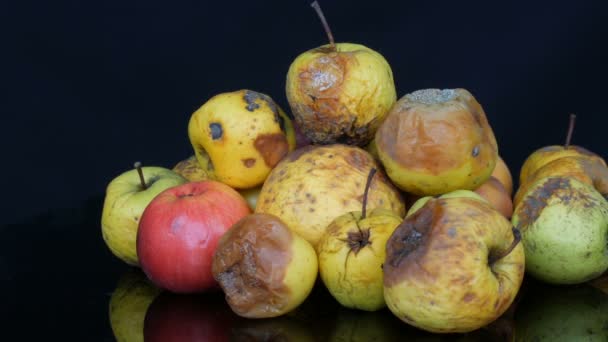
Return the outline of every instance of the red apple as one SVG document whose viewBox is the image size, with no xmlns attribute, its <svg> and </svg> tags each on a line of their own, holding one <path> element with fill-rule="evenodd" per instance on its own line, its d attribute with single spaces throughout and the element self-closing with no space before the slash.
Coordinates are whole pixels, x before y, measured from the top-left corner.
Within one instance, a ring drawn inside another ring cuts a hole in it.
<svg viewBox="0 0 608 342">
<path fill-rule="evenodd" d="M 187 295 L 164 292 L 154 300 L 147 311 L 144 322 L 143 333 L 145 342 L 156 341 L 168 342 L 175 341 L 212 341 L 216 342 L 229 341 L 232 328 L 236 323 L 239 317 L 232 313 L 222 296 L 215 294 Z"/>
<path fill-rule="evenodd" d="M 237 191 L 222 183 L 215 181 L 201 181 L 188 183 L 170 188 L 157 195 L 148 205 L 141 216 L 137 236 L 136 248 L 141 267 L 151 281 L 159 287 L 178 293 L 188 293 L 201 292 L 218 286 L 211 273 L 212 258 L 219 239 L 233 224 L 251 212 L 247 202 Z"/>
</svg>

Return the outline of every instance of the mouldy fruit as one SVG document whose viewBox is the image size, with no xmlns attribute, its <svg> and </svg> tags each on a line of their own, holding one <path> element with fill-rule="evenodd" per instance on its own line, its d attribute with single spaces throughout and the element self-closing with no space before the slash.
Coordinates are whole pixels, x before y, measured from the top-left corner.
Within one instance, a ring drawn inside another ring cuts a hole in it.
<svg viewBox="0 0 608 342">
<path fill-rule="evenodd" d="M 407 192 L 418 195 L 437 195 L 460 189 L 470 190 L 479 186 L 489 178 L 495 167 L 498 155 L 496 139 L 481 106 L 466 89 L 424 89 L 405 95 L 394 105 L 378 130 L 375 137 L 378 154 L 388 176 L 398 187 Z"/>
<path fill-rule="evenodd" d="M 313 145 L 301 148 L 292 152 L 275 167 L 262 187 L 257 203 L 256 212 L 273 214 L 281 218 L 288 227 L 315 246 L 331 222 L 337 217 L 352 211 L 360 210 L 362 203 L 366 179 L 372 168 L 378 169 L 379 165 L 367 152 L 358 147 L 336 144 L 334 145 Z M 405 212 L 403 200 L 398 190 L 393 186 L 382 172 L 378 170 L 375 180 L 369 190 L 368 209 L 383 208 L 394 211 L 401 218 Z"/>
<path fill-rule="evenodd" d="M 396 99 L 396 92 L 391 68 L 383 56 L 377 52 L 363 45 L 348 43 L 334 43 L 333 38 L 323 17 L 321 18 L 328 32 L 330 43 L 307 51 L 299 55 L 291 64 L 287 74 L 286 93 L 294 118 L 304 134 L 315 144 L 323 144 L 342 143 L 360 146 L 368 144 Z"/>
<path fill-rule="evenodd" d="M 213 258 L 212 274 L 224 292 L 228 303 L 235 313 L 245 318 L 264 318 L 280 316 L 293 310 L 303 302 L 311 291 L 317 278 L 318 264 L 316 253 L 311 245 L 288 228 L 285 223 L 275 216 L 266 214 L 252 214 L 240 220 L 221 238 Z"/>
<path fill-rule="evenodd" d="M 202 168 L 214 174 L 215 179 L 237 189 L 250 188 L 262 184 L 270 171 L 287 153 L 295 148 L 295 134 L 291 121 L 269 96 L 249 90 L 240 90 L 214 96 L 193 113 L 189 122 L 188 134 L 196 156 Z"/>
</svg>

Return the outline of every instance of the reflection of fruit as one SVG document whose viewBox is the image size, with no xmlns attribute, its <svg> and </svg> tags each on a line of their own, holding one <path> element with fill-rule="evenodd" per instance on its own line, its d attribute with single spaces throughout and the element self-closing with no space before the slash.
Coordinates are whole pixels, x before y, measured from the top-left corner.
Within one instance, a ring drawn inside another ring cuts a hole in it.
<svg viewBox="0 0 608 342">
<path fill-rule="evenodd" d="M 526 342 L 531 341 L 547 342 L 594 341 L 608 341 L 608 296 L 590 286 L 577 286 L 559 287 L 537 284 L 538 286 L 525 295 L 515 315 L 516 332 L 516 341 Z"/>
<path fill-rule="evenodd" d="M 378 208 L 368 213 L 365 208 L 367 198 L 364 197 L 362 211 L 348 213 L 340 216 L 331 222 L 317 247 L 319 262 L 319 273 L 325 285 L 336 300 L 345 307 L 370 311 L 375 311 L 385 307 L 382 278 L 382 265 L 385 259 L 385 246 L 387 240 L 394 230 L 402 221 L 401 217 L 386 209 Z M 367 193 L 376 170 L 372 169 L 368 178 L 365 194 Z"/>
<path fill-rule="evenodd" d="M 247 189 L 238 190 L 239 192 L 247 202 L 251 210 L 254 211 L 256 207 L 258 198 L 261 190 L 261 186 L 258 186 L 253 188 Z"/>
<path fill-rule="evenodd" d="M 181 295 L 164 292 L 154 300 L 150 306 L 145 318 L 144 330 L 145 342 L 158 341 L 162 342 L 181 341 L 211 341 L 215 342 L 230 341 L 230 331 L 236 324 L 238 317 L 233 314 L 222 298 L 217 294 Z"/>
<path fill-rule="evenodd" d="M 512 175 L 508 167 L 502 158 L 499 155 L 497 159 L 496 165 L 491 175 L 493 177 L 497 179 L 503 186 L 507 192 L 508 196 L 511 197 L 513 190 L 513 182 Z"/>
<path fill-rule="evenodd" d="M 371 169 L 380 167 L 376 161 L 362 149 L 352 146 L 336 144 L 337 145 L 318 146 L 310 145 L 292 152 L 273 169 L 263 186 L 258 199 L 256 212 L 272 214 L 281 218 L 288 227 L 314 245 L 316 245 L 330 222 L 339 216 L 352 211 L 360 210 L 363 196 L 365 182 Z M 403 217 L 405 209 L 400 193 L 379 170 L 369 192 L 368 206 L 370 210 L 379 207 L 391 210 Z"/>
<path fill-rule="evenodd" d="M 597 277 L 608 269 L 608 202 L 592 187 L 569 177 L 547 177 L 539 180 L 530 186 L 529 190 L 515 209 L 512 220 L 513 225 L 521 230 L 526 259 L 526 270 L 532 275 L 547 282 L 562 284 L 571 284 L 583 282 Z"/>
<path fill-rule="evenodd" d="M 489 324 L 505 312 L 514 299 L 521 285 L 524 273 L 524 252 L 517 234 L 508 220 L 486 202 L 466 197 L 429 199 L 424 206 L 408 217 L 397 228 L 386 244 L 387 256 L 384 265 L 384 277 L 385 299 L 390 310 L 398 317 L 407 323 L 431 332 L 469 332 Z"/>
<path fill-rule="evenodd" d="M 224 93 L 214 96 L 193 113 L 189 122 L 188 130 L 189 138 L 201 167 L 205 166 L 212 169 L 216 179 L 232 187 L 239 188 L 250 188 L 262 184 L 270 171 L 287 153 L 295 148 L 295 135 L 291 121 L 272 99 L 266 95 L 249 90 L 241 90 L 233 92 Z"/>
<path fill-rule="evenodd" d="M 244 320 L 237 326 L 232 328 L 230 341 L 235 342 L 270 341 L 286 341 L 309 342 L 319 341 L 318 336 L 321 332 L 314 329 L 300 321 L 283 316 L 272 318 L 256 320 Z"/>
<path fill-rule="evenodd" d="M 318 264 L 316 253 L 311 245 L 292 231 L 277 217 L 265 214 L 253 214 L 245 217 L 236 223 L 220 240 L 213 258 L 213 275 L 225 293 L 227 301 L 234 312 L 241 316 L 251 318 L 263 318 L 280 316 L 294 309 L 304 301 L 311 291 L 317 278 Z"/>
<path fill-rule="evenodd" d="M 313 143 L 320 144 L 344 143 L 352 145 L 364 146 L 372 139 L 378 127 L 397 98 L 391 67 L 381 54 L 362 45 L 347 43 L 334 43 L 333 38 L 329 33 L 330 44 L 307 51 L 299 55 L 292 63 L 287 74 L 286 94 L 295 119 L 302 131 Z M 328 27 L 322 16 L 323 23 L 328 31 Z"/>
<path fill-rule="evenodd" d="M 607 295 L 608 295 L 608 273 L 604 274 L 604 275 L 590 281 L 590 285 L 602 291 Z"/>
<path fill-rule="evenodd" d="M 168 189 L 153 199 L 145 210 L 141 218 L 137 239 L 137 250 L 142 268 L 149 278 L 160 287 L 175 292 L 187 293 L 204 291 L 217 285 L 212 276 L 211 271 L 212 256 L 214 252 L 219 238 L 237 221 L 251 212 L 246 202 L 238 192 L 226 185 L 215 181 L 204 181 L 200 182 L 192 182 Z"/>
<path fill-rule="evenodd" d="M 200 164 L 194 155 L 190 157 L 179 162 L 174 166 L 172 170 L 192 182 L 197 181 L 201 181 L 211 179 L 215 178 L 214 177 L 211 171 L 213 171 L 202 168 Z"/>
<path fill-rule="evenodd" d="M 122 260 L 131 265 L 138 265 L 138 259 L 136 251 L 136 237 L 140 218 L 145 208 L 155 196 L 167 188 L 186 183 L 186 179 L 168 169 L 159 167 L 141 167 L 141 163 L 136 163 L 136 169 L 125 172 L 113 179 L 107 186 L 102 213 L 101 225 L 103 238 L 112 253 Z"/>
<path fill-rule="evenodd" d="M 140 270 L 131 270 L 120 278 L 116 288 L 112 294 L 110 299 L 109 310 L 109 316 L 110 322 L 114 336 L 118 342 L 144 342 L 143 335 L 144 320 L 148 307 L 161 291 L 150 282 Z"/>
<path fill-rule="evenodd" d="M 460 189 L 474 189 L 487 180 L 494 169 L 498 155 L 496 139 L 481 106 L 466 89 L 426 89 L 416 91 L 401 98 L 392 108 L 377 132 L 375 137 L 378 153 L 389 177 L 398 187 L 407 192 L 419 195 L 437 195 Z"/>
<path fill-rule="evenodd" d="M 409 336 L 408 331 L 408 327 L 393 316 L 389 311 L 383 310 L 374 313 L 368 312 L 359 312 L 345 309 L 341 309 L 337 315 L 336 322 L 329 341 L 335 342 L 342 341 L 346 342 L 389 341 L 406 341 Z"/>
<path fill-rule="evenodd" d="M 512 201 L 509 194 L 500 181 L 493 177 L 491 177 L 479 187 L 474 191 L 483 197 L 496 209 L 504 216 L 509 219 L 511 218 L 513 210 L 513 206 Z"/>
</svg>

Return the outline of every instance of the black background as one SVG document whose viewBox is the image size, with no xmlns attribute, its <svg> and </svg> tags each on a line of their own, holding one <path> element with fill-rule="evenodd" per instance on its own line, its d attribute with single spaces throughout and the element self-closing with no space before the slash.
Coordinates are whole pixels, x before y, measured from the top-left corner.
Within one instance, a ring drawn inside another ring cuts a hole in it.
<svg viewBox="0 0 608 342">
<path fill-rule="evenodd" d="M 187 135 L 187 123 L 192 112 L 214 94 L 246 88 L 269 94 L 284 110 L 289 111 L 284 91 L 285 75 L 292 60 L 302 52 L 326 43 L 326 36 L 308 1 L 94 1 L 44 1 L 20 0 L 0 4 L 1 54 L 2 172 L 0 183 L 5 195 L 0 211 L 2 230 L 0 267 L 8 318 L 26 321 L 35 317 L 48 317 L 27 333 L 63 331 L 68 328 L 102 337 L 109 333 L 106 315 L 107 298 L 124 266 L 105 249 L 100 230 L 101 201 L 108 182 L 140 159 L 144 164 L 169 167 L 192 154 Z M 499 151 L 516 177 L 525 158 L 538 147 L 563 143 L 569 112 L 579 115 L 573 141 L 605 157 L 608 146 L 605 134 L 608 18 L 606 1 L 365 1 L 321 1 L 337 41 L 361 43 L 381 53 L 391 64 L 399 97 L 418 88 L 468 88 L 483 106 L 499 143 Z"/>
</svg>

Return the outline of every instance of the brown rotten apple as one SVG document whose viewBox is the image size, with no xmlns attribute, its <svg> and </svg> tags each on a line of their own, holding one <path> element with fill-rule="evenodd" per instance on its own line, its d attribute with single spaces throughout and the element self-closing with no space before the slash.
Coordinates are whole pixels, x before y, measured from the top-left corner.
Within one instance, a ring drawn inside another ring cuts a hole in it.
<svg viewBox="0 0 608 342">
<path fill-rule="evenodd" d="M 409 324 L 431 332 L 447 333 L 472 331 L 487 325 L 503 314 L 513 301 L 522 283 L 524 272 L 524 254 L 517 230 L 513 229 L 509 221 L 485 201 L 469 197 L 431 198 L 418 210 L 403 221 L 388 240 L 386 247 L 386 261 L 384 265 L 384 294 L 389 309 L 399 318 Z"/>
<path fill-rule="evenodd" d="M 264 318 L 280 316 L 294 309 L 304 301 L 311 291 L 316 281 L 318 270 L 318 261 L 314 249 L 308 242 L 292 232 L 283 221 L 273 215 L 261 214 L 252 214 L 240 220 L 221 238 L 213 258 L 212 274 L 225 293 L 227 302 L 236 314 L 249 318 Z"/>
<path fill-rule="evenodd" d="M 333 145 L 310 145 L 294 151 L 286 156 L 272 171 L 262 187 L 257 203 L 256 212 L 273 214 L 279 217 L 295 232 L 315 246 L 331 222 L 337 217 L 352 211 L 360 210 L 364 196 L 364 188 L 368 175 L 372 168 L 379 168 L 378 164 L 369 153 L 358 147 L 337 144 Z M 382 208 L 390 210 L 402 217 L 406 211 L 400 193 L 388 180 L 382 171 L 378 171 L 370 188 L 367 205 L 369 209 Z"/>
<path fill-rule="evenodd" d="M 481 106 L 466 89 L 424 89 L 405 95 L 393 106 L 385 120 L 376 133 L 375 140 L 379 157 L 390 179 L 401 189 L 414 195 L 437 195 L 460 189 L 473 189 L 479 186 L 489 178 L 495 167 L 498 155 L 496 139 Z"/>
</svg>

